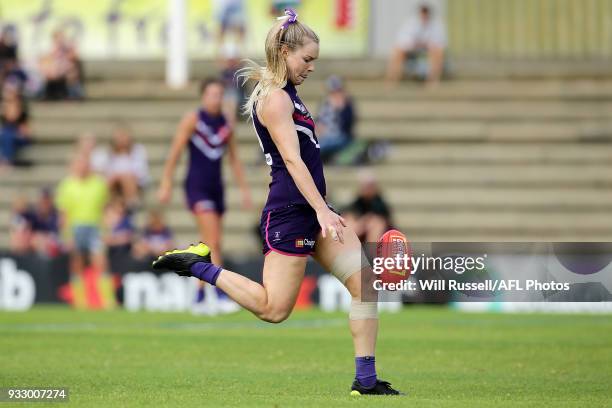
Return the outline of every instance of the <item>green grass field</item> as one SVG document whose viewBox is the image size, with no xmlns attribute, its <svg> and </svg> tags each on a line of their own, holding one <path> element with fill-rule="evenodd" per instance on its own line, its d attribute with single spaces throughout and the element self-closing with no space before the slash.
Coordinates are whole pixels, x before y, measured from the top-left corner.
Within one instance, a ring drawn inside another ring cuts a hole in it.
<svg viewBox="0 0 612 408">
<path fill-rule="evenodd" d="M 263 324 L 245 312 L 229 317 L 197 317 L 186 314 L 170 314 L 114 312 L 86 312 L 57 307 L 39 307 L 27 313 L 0 313 L 0 387 L 69 387 L 71 405 L 85 406 L 148 407 L 164 406 L 369 407 L 595 407 L 612 406 L 612 317 L 603 315 L 467 314 L 438 307 L 412 307 L 399 314 L 382 314 L 376 367 L 379 375 L 410 395 L 403 397 L 350 397 L 349 389 L 354 373 L 352 347 L 345 314 L 325 314 L 318 311 L 296 312 L 282 325 Z"/>
</svg>

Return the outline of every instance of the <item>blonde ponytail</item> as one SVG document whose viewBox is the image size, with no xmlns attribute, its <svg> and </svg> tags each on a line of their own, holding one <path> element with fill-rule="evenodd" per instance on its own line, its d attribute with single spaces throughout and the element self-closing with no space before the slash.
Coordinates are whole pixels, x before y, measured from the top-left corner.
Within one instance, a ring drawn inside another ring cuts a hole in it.
<svg viewBox="0 0 612 408">
<path fill-rule="evenodd" d="M 253 110 L 258 102 L 265 99 L 274 89 L 282 88 L 286 85 L 288 78 L 287 65 L 282 53 L 283 44 L 290 50 L 294 50 L 304 44 L 307 38 L 319 44 L 319 39 L 314 30 L 296 20 L 297 15 L 292 19 L 288 14 L 279 20 L 268 32 L 265 44 L 266 64 L 265 68 L 250 60 L 245 60 L 247 65 L 238 71 L 237 77 L 243 86 L 250 81 L 258 82 L 242 108 L 243 114 L 247 115 L 252 118 Z"/>
</svg>

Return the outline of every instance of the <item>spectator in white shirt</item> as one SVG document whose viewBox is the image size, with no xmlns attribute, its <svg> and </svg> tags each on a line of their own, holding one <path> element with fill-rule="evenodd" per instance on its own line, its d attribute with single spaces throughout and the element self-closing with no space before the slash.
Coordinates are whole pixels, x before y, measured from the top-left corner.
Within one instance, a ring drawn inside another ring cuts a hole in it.
<svg viewBox="0 0 612 408">
<path fill-rule="evenodd" d="M 92 155 L 92 165 L 95 171 L 103 175 L 107 178 L 111 191 L 117 193 L 124 198 L 128 206 L 132 207 L 140 205 L 140 192 L 148 183 L 150 179 L 146 151 L 143 145 L 134 143 L 129 130 L 125 127 L 119 127 L 114 130 L 110 148 L 96 148 Z"/>
<path fill-rule="evenodd" d="M 439 82 L 442 72 L 444 60 L 444 55 L 447 44 L 446 30 L 442 19 L 434 16 L 430 7 L 422 4 L 419 8 L 418 16 L 414 16 L 404 23 L 401 27 L 398 33 L 394 48 L 391 53 L 387 71 L 387 80 L 391 83 L 396 83 L 402 78 L 403 67 L 404 61 L 410 57 L 425 52 L 429 61 L 427 77 L 428 84 L 436 84 Z"/>
</svg>

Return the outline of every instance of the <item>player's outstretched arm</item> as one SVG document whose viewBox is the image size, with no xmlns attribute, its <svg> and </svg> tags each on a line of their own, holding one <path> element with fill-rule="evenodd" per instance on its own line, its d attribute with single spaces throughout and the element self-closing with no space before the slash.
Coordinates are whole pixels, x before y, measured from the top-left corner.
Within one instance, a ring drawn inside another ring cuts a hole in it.
<svg viewBox="0 0 612 408">
<path fill-rule="evenodd" d="M 233 131 L 231 135 L 228 142 L 228 152 L 231 166 L 236 180 L 240 188 L 242 196 L 242 200 L 243 208 L 250 209 L 252 205 L 250 190 L 246 181 L 243 169 L 242 163 L 239 158 L 237 145 Z"/>
<path fill-rule="evenodd" d="M 197 112 L 190 112 L 184 115 L 177 128 L 164 168 L 157 196 L 159 201 L 166 204 L 170 199 L 175 168 L 182 152 L 194 131 L 197 121 Z"/>
</svg>

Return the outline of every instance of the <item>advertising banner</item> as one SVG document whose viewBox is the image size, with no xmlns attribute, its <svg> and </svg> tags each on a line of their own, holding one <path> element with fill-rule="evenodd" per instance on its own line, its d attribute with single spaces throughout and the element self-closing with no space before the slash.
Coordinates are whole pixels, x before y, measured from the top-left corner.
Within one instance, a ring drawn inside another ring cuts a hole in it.
<svg viewBox="0 0 612 408">
<path fill-rule="evenodd" d="M 35 58 L 50 48 L 52 33 L 61 28 L 68 37 L 75 41 L 83 59 L 159 59 L 165 56 L 168 8 L 168 0 L 99 0 L 91 2 L 83 2 L 79 0 L 0 0 L 0 21 L 3 26 L 13 26 L 19 39 L 21 57 L 30 60 Z M 308 0 L 297 6 L 298 19 L 312 27 L 321 38 L 321 57 L 357 57 L 366 55 L 368 43 L 369 0 Z M 216 37 L 220 27 L 219 2 L 200 0 L 187 0 L 187 44 L 189 57 L 197 59 L 214 57 L 217 46 Z M 266 33 L 276 19 L 271 10 L 271 2 L 266 0 L 243 1 L 246 32 L 245 40 L 229 39 L 240 46 L 242 56 L 262 56 Z"/>
</svg>

